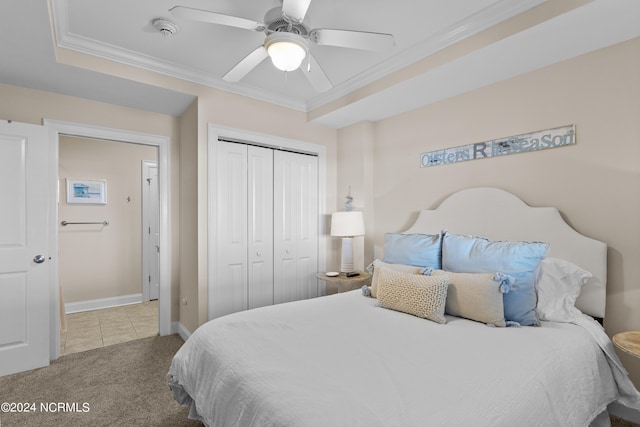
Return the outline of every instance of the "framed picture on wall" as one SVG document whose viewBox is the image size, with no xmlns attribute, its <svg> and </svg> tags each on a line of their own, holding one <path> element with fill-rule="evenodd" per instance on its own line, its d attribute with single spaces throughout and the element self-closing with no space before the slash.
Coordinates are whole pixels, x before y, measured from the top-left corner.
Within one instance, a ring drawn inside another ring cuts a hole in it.
<svg viewBox="0 0 640 427">
<path fill-rule="evenodd" d="M 106 184 L 106 180 L 102 179 L 74 179 L 66 178 L 67 198 L 67 204 L 106 204 L 107 199 Z"/>
</svg>

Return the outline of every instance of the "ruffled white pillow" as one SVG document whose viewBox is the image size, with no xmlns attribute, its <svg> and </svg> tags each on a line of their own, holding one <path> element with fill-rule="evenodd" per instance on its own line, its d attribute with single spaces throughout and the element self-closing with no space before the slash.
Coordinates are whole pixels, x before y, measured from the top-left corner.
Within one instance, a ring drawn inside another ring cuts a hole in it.
<svg viewBox="0 0 640 427">
<path fill-rule="evenodd" d="M 584 284 L 592 277 L 591 273 L 566 260 L 547 256 L 540 264 L 540 272 L 536 287 L 538 300 L 536 309 L 539 320 L 558 322 L 570 322 L 582 313 L 574 306 Z"/>
</svg>

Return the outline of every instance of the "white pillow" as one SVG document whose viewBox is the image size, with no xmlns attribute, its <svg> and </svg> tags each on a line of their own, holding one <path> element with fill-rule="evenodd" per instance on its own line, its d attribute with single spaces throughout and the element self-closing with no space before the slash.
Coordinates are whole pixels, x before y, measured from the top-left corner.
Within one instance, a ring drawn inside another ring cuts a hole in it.
<svg viewBox="0 0 640 427">
<path fill-rule="evenodd" d="M 539 276 L 536 286 L 538 300 L 536 310 L 540 320 L 558 322 L 570 322 L 582 313 L 574 306 L 584 284 L 592 277 L 591 273 L 564 259 L 548 257 L 541 262 Z"/>
</svg>

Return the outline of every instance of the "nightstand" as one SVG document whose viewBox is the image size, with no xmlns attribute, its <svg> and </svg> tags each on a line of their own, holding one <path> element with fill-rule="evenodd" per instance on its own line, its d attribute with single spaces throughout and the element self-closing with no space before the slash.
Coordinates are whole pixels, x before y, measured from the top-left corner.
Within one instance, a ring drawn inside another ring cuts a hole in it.
<svg viewBox="0 0 640 427">
<path fill-rule="evenodd" d="M 327 276 L 325 272 L 317 273 L 317 278 L 326 282 L 328 284 L 335 284 L 338 293 L 361 288 L 364 285 L 370 285 L 371 275 L 366 272 L 359 272 L 359 276 L 347 277 L 345 273 L 341 273 L 337 276 Z"/>
<path fill-rule="evenodd" d="M 623 351 L 636 357 L 640 358 L 640 331 L 629 331 L 627 332 L 622 332 L 615 335 L 612 340 L 615 345 Z"/>
</svg>

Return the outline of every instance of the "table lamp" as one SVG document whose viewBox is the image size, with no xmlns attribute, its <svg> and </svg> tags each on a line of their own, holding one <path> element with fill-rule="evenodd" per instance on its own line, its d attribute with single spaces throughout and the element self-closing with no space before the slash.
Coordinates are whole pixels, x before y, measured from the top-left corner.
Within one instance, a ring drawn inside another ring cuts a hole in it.
<svg viewBox="0 0 640 427">
<path fill-rule="evenodd" d="M 342 237 L 342 243 L 341 264 L 340 271 L 346 273 L 354 272 L 353 251 L 352 238 L 355 236 L 361 236 L 365 234 L 365 230 L 363 216 L 362 212 L 358 211 L 347 211 L 343 212 L 336 212 L 332 214 L 331 223 L 331 236 Z"/>
</svg>

